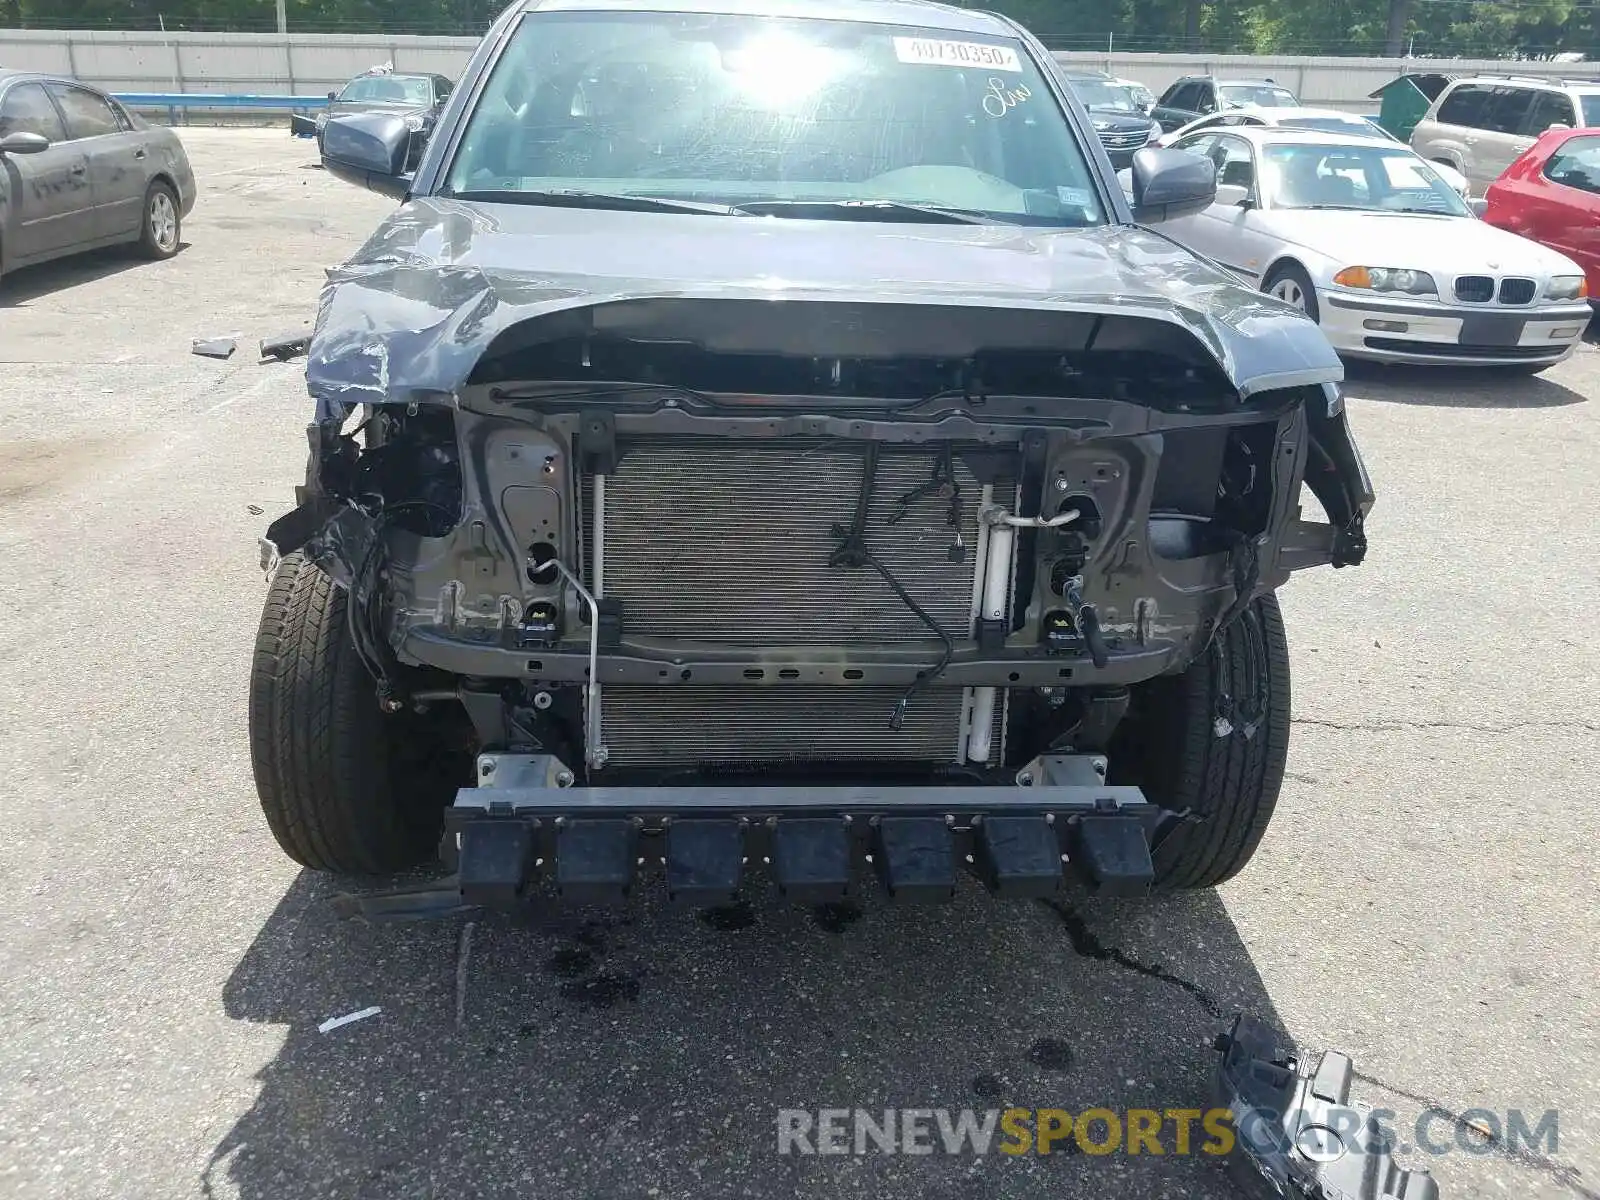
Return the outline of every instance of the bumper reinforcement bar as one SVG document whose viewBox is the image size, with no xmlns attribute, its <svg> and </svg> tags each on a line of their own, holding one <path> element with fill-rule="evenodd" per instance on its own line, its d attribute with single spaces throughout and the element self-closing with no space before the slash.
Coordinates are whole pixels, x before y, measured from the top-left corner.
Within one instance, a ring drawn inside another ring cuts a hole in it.
<svg viewBox="0 0 1600 1200">
<path fill-rule="evenodd" d="M 573 787 L 571 771 L 547 755 L 485 754 L 479 758 L 480 786 L 461 789 L 446 817 L 440 856 L 453 875 L 425 888 L 342 898 L 343 911 L 381 920 L 447 915 L 466 907 L 513 908 L 541 884 L 550 884 L 569 903 L 623 902 L 645 872 L 663 873 L 670 898 L 698 906 L 729 902 L 749 876 L 765 878 L 788 900 L 801 903 L 834 902 L 858 892 L 864 879 L 874 875 L 894 901 L 938 901 L 953 897 L 962 870 L 974 875 L 998 898 L 1053 896 L 1067 886 L 1068 872 L 1094 894 L 1142 896 L 1154 878 L 1151 848 L 1174 817 L 1146 801 L 1139 789 L 1104 784 L 1105 759 L 1095 756 L 1044 756 L 1018 772 L 1018 786 L 781 786 Z"/>
</svg>

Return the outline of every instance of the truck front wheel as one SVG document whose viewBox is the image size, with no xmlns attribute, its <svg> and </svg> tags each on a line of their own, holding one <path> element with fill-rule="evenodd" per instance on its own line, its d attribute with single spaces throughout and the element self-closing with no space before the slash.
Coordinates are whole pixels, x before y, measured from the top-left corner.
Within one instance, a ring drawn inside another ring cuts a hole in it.
<svg viewBox="0 0 1600 1200">
<path fill-rule="evenodd" d="M 323 572 L 297 552 L 282 559 L 268 592 L 257 638 L 251 674 L 248 718 L 254 774 L 262 810 L 279 845 L 295 861 L 311 869 L 351 874 L 382 874 L 413 867 L 435 858 L 444 809 L 453 799 L 464 759 L 445 748 L 436 720 L 409 712 L 386 714 L 378 708 L 374 681 L 351 643 L 346 618 L 347 595 Z"/>
<path fill-rule="evenodd" d="M 1275 808 L 1283 778 L 1290 727 L 1290 666 L 1284 625 L 1276 597 L 1269 594 L 1256 599 L 1183 673 L 1151 680 L 1134 688 L 1130 707 L 1109 748 L 1111 781 L 1140 785 L 1149 801 L 1172 811 L 1188 810 L 1194 818 L 1172 830 L 1154 852 L 1157 890 L 1206 889 L 1231 878 L 1246 865 L 1259 845 Z"/>
</svg>

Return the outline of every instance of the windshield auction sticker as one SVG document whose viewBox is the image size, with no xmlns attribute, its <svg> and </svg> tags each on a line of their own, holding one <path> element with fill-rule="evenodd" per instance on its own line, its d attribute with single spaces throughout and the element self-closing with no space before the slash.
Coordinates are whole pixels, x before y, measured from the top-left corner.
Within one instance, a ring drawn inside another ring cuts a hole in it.
<svg viewBox="0 0 1600 1200">
<path fill-rule="evenodd" d="M 903 37 L 893 37 L 896 57 L 900 62 L 981 68 L 1021 73 L 1022 69 L 1019 57 L 1014 48 L 971 42 Z"/>
</svg>

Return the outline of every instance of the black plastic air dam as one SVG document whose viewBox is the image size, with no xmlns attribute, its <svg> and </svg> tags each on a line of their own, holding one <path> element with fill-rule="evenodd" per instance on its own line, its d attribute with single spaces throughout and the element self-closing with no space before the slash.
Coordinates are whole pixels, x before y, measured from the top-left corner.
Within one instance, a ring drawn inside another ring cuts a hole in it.
<svg viewBox="0 0 1600 1200">
<path fill-rule="evenodd" d="M 952 897 L 961 872 L 973 873 L 996 897 L 1037 898 L 1057 894 L 1072 878 L 1100 896 L 1142 896 L 1153 881 L 1151 847 L 1168 825 L 1167 817 L 1131 787 L 1055 785 L 1030 787 L 958 786 L 926 787 L 464 787 L 447 815 L 441 858 L 454 870 L 459 904 L 510 908 L 549 882 L 565 901 L 622 903 L 646 874 L 663 871 L 672 899 L 701 905 L 725 902 L 747 881 L 764 878 L 786 899 L 812 903 L 853 895 L 875 876 L 892 900 L 935 901 Z"/>
</svg>

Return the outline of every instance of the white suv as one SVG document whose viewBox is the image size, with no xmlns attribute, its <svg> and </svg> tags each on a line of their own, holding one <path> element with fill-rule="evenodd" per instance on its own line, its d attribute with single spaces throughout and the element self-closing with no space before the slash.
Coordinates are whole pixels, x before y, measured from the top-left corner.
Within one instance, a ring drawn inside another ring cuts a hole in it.
<svg viewBox="0 0 1600 1200">
<path fill-rule="evenodd" d="M 1474 191 L 1480 193 L 1546 130 L 1555 124 L 1575 127 L 1600 126 L 1600 80 L 1577 81 L 1548 78 L 1505 76 L 1477 76 L 1456 80 L 1441 92 L 1412 132 L 1411 147 L 1422 157 L 1452 166 L 1466 176 Z"/>
</svg>

